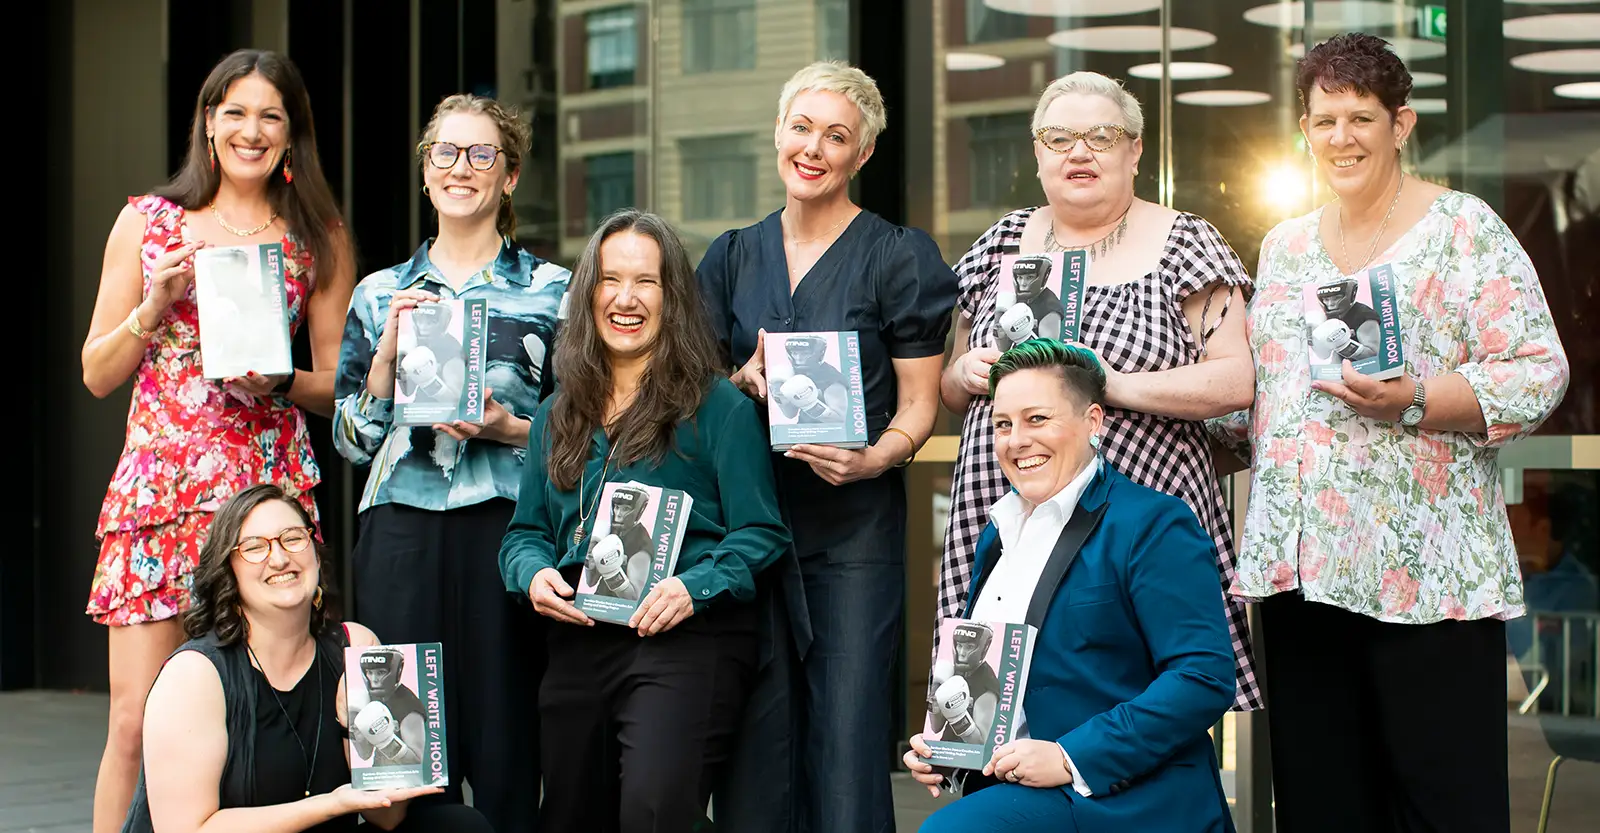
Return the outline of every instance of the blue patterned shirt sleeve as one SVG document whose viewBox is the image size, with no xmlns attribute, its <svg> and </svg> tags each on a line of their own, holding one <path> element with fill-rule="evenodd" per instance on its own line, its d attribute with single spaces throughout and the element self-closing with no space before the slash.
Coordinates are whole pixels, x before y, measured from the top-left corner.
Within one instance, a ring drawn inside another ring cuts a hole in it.
<svg viewBox="0 0 1600 833">
<path fill-rule="evenodd" d="M 356 288 L 347 317 L 335 386 L 334 446 L 352 464 L 370 466 L 359 511 L 388 502 L 440 512 L 499 498 L 515 500 L 519 494 L 526 448 L 479 438 L 460 441 L 426 426 L 395 429 L 392 420 L 393 401 L 371 396 L 365 384 L 395 291 L 421 289 L 446 298 L 481 298 L 489 301 L 484 380 L 494 400 L 514 415 L 530 419 L 543 399 L 555 390 L 551 362 L 561 304 L 569 283 L 570 271 L 533 255 L 508 239 L 493 264 L 455 287 L 443 281 L 427 256 L 429 243 L 424 243 L 409 261 L 366 277 Z"/>
<path fill-rule="evenodd" d="M 393 399 L 378 399 L 367 391 L 366 380 L 381 332 L 379 323 L 387 320 L 388 300 L 393 291 L 394 269 L 388 269 L 364 279 L 353 294 L 345 324 L 335 384 L 334 445 L 339 454 L 357 466 L 368 464 L 383 442 L 391 424 Z M 379 294 L 373 291 L 380 285 L 388 290 Z"/>
</svg>

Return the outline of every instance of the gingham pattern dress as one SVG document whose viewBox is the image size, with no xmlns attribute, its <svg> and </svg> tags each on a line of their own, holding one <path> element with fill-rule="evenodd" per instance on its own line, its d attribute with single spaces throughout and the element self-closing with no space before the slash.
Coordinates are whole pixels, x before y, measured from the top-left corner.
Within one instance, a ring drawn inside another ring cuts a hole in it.
<svg viewBox="0 0 1600 833">
<path fill-rule="evenodd" d="M 1158 270 L 1127 283 L 1088 287 L 1083 338 L 1112 368 L 1125 373 L 1159 371 L 1197 362 L 1201 353 L 1180 306 L 1189 295 L 1218 281 L 1250 291 L 1251 281 L 1238 257 L 1214 226 L 1194 214 L 1181 213 L 1173 224 Z M 1133 481 L 1187 501 L 1215 542 L 1218 553 L 1219 587 L 1224 593 L 1234 580 L 1235 554 L 1231 524 L 1214 469 L 1204 422 L 1186 421 L 1110 407 L 1099 449 L 1104 459 Z M 991 399 L 982 395 L 973 397 L 964 420 L 939 583 L 938 620 L 957 614 L 972 571 L 975 546 L 992 506 L 1009 488 L 994 456 Z M 1007 214 L 979 238 L 956 267 L 961 292 L 957 304 L 973 324 L 968 348 L 993 347 L 997 272 L 1003 249 L 1018 245 L 1032 207 Z M 1251 655 L 1245 604 L 1227 596 L 1227 613 L 1236 661 L 1237 689 L 1233 710 L 1246 711 L 1261 708 L 1263 700 Z M 1228 313 L 1245 314 L 1238 305 Z"/>
</svg>

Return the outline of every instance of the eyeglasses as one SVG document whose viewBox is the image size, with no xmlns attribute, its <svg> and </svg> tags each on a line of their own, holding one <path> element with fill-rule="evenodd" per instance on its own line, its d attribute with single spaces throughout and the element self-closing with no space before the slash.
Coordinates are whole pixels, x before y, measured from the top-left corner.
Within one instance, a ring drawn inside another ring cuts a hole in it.
<svg viewBox="0 0 1600 833">
<path fill-rule="evenodd" d="M 291 527 L 283 530 L 276 536 L 255 536 L 242 539 L 233 549 L 246 561 L 253 564 L 265 561 L 271 553 L 273 543 L 276 542 L 286 553 L 298 553 L 307 549 L 312 541 L 311 531 L 304 527 Z"/>
<path fill-rule="evenodd" d="M 502 148 L 491 144 L 475 144 L 465 148 L 446 142 L 435 141 L 421 145 L 419 149 L 435 167 L 448 170 L 454 167 L 464 150 L 470 167 L 479 171 L 488 171 L 495 165 L 498 155 L 505 152 Z"/>
<path fill-rule="evenodd" d="M 1035 137 L 1048 149 L 1054 152 L 1064 154 L 1072 150 L 1081 138 L 1093 152 L 1106 152 L 1113 148 L 1127 131 L 1124 127 L 1114 124 L 1102 124 L 1094 126 L 1083 132 L 1076 131 L 1066 127 L 1050 125 L 1041 127 L 1034 131 Z"/>
</svg>

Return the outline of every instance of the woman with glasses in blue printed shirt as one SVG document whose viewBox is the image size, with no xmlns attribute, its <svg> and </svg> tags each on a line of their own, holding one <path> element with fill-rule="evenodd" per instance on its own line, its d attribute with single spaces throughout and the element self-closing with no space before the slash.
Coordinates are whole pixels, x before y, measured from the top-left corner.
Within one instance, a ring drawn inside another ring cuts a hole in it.
<svg viewBox="0 0 1600 833">
<path fill-rule="evenodd" d="M 538 622 L 527 604 L 503 589 L 497 562 L 500 540 L 516 505 L 531 416 L 552 388 L 549 357 L 570 272 L 522 249 L 511 239 L 517 225 L 511 199 L 530 140 L 530 126 L 493 99 L 461 94 L 445 98 L 436 109 L 417 149 L 426 191 L 438 215 L 438 236 L 424 242 L 409 261 L 367 276 L 357 287 L 347 320 L 336 387 L 335 446 L 352 464 L 372 466 L 360 505 L 359 537 L 353 553 L 354 595 L 364 621 L 392 643 L 441 642 L 445 659 L 446 719 L 452 783 L 441 800 L 461 802 L 461 781 L 472 782 L 474 802 L 500 833 L 524 833 L 537 829 L 538 723 L 520 714 L 520 707 L 536 689 L 544 663 Z M 412 427 L 394 425 L 399 314 L 404 310 L 443 311 L 433 303 L 450 299 L 487 300 L 483 423 L 454 422 Z"/>
</svg>

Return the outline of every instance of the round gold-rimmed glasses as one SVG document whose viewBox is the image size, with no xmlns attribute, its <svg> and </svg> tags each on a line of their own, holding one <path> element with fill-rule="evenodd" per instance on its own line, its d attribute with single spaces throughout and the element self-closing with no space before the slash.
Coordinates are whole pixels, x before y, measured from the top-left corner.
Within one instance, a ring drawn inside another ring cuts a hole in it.
<svg viewBox="0 0 1600 833">
<path fill-rule="evenodd" d="M 421 145 L 419 149 L 434 167 L 447 170 L 453 168 L 464 151 L 469 165 L 473 170 L 486 171 L 494 167 L 499 154 L 506 152 L 496 145 L 484 143 L 474 144 L 465 148 L 448 142 L 436 141 Z"/>
<path fill-rule="evenodd" d="M 306 550 L 312 542 L 311 530 L 304 527 L 288 527 L 275 536 L 254 536 L 241 539 L 233 549 L 246 561 L 253 564 L 261 563 L 267 559 L 275 541 L 286 553 L 298 553 Z"/>
<path fill-rule="evenodd" d="M 1127 131 L 1123 126 L 1115 124 L 1100 124 L 1081 132 L 1063 126 L 1053 125 L 1042 126 L 1034 131 L 1035 138 L 1051 151 L 1064 154 L 1072 150 L 1081 139 L 1093 152 L 1107 152 L 1113 148 Z"/>
</svg>

